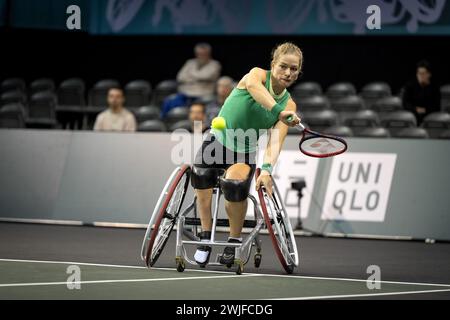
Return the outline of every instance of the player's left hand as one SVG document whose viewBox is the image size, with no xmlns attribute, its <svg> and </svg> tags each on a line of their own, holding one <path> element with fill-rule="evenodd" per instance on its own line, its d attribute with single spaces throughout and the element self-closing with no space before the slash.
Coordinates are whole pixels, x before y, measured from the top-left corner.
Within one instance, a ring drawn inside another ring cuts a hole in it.
<svg viewBox="0 0 450 320">
<path fill-rule="evenodd" d="M 256 182 L 256 190 L 259 191 L 259 190 L 263 185 L 270 196 L 272 196 L 272 179 L 270 173 L 264 170 L 262 170 Z"/>
</svg>

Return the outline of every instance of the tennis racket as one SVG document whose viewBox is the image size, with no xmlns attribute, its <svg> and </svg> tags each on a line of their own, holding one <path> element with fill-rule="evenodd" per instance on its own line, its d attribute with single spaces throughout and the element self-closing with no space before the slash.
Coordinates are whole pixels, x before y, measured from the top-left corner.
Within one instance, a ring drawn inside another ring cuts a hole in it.
<svg viewBox="0 0 450 320">
<path fill-rule="evenodd" d="M 339 137 L 320 133 L 310 130 L 300 123 L 294 127 L 303 133 L 299 144 L 299 150 L 304 154 L 312 157 L 323 158 L 335 156 L 341 154 L 347 150 L 347 144 L 345 140 Z M 290 122 L 293 121 L 293 116 L 290 116 L 286 119 Z"/>
</svg>

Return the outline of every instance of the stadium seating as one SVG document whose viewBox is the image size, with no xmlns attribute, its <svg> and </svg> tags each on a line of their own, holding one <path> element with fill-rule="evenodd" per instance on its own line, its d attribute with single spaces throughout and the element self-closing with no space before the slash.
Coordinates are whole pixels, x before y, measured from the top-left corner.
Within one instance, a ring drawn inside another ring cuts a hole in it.
<svg viewBox="0 0 450 320">
<path fill-rule="evenodd" d="M 9 91 L 18 91 L 25 92 L 26 90 L 26 84 L 24 79 L 20 78 L 9 78 L 2 81 L 0 87 L 0 91 L 3 93 Z"/>
<path fill-rule="evenodd" d="M 363 130 L 367 128 L 374 127 L 378 127 L 380 122 L 377 114 L 372 110 L 362 110 L 346 114 L 342 122 L 345 125 L 351 128 L 355 134 L 356 134 Z"/>
<path fill-rule="evenodd" d="M 35 93 L 46 91 L 54 91 L 55 89 L 55 83 L 52 79 L 46 78 L 40 78 L 31 82 L 30 87 L 29 85 L 30 91 L 30 96 L 34 94 Z"/>
<path fill-rule="evenodd" d="M 26 121 L 27 127 L 40 128 L 55 128 L 57 123 L 56 122 L 56 105 L 57 99 L 55 93 L 48 91 L 44 91 L 33 94 L 30 99 L 29 106 L 28 117 Z"/>
<path fill-rule="evenodd" d="M 425 117 L 421 126 L 427 130 L 431 138 L 439 138 L 442 133 L 448 129 L 450 129 L 450 114 L 443 112 L 435 112 L 430 114 Z"/>
<path fill-rule="evenodd" d="M 347 126 L 337 125 L 338 126 L 333 126 L 328 128 L 324 130 L 324 133 L 331 135 L 333 135 L 343 137 L 352 137 L 355 135 L 354 134 L 351 128 Z"/>
<path fill-rule="evenodd" d="M 189 116 L 189 108 L 185 106 L 179 106 L 181 107 L 176 107 L 172 109 L 167 113 L 166 120 L 165 120 L 169 127 L 176 122 L 183 120 L 187 120 Z"/>
<path fill-rule="evenodd" d="M 380 116 L 381 125 L 389 130 L 391 135 L 395 136 L 397 132 L 405 128 L 412 127 L 416 127 L 417 123 L 416 119 L 413 113 L 405 110 L 396 111 L 384 114 Z"/>
<path fill-rule="evenodd" d="M 25 128 L 25 121 L 24 117 L 25 117 L 23 105 L 19 104 L 9 104 L 0 108 L 0 128 Z"/>
<path fill-rule="evenodd" d="M 192 126 L 191 121 L 189 120 L 180 120 L 182 121 L 178 121 L 170 126 L 169 131 L 174 131 L 180 129 L 191 130 Z"/>
<path fill-rule="evenodd" d="M 156 85 L 153 96 L 152 103 L 156 105 L 161 106 L 162 103 L 164 99 L 168 96 L 177 92 L 177 88 L 178 86 L 176 80 L 165 80 L 161 82 Z"/>
<path fill-rule="evenodd" d="M 384 82 L 370 82 L 363 87 L 358 96 L 354 85 L 349 82 L 340 82 L 330 85 L 324 95 L 320 83 L 304 81 L 290 89 L 291 97 L 296 100 L 299 114 L 312 130 L 326 132 L 347 137 L 353 136 L 358 137 L 387 138 L 391 137 L 402 138 L 439 138 L 448 139 L 450 127 L 450 84 L 441 87 L 442 101 L 442 111 L 428 115 L 418 129 L 414 114 L 403 109 L 401 96 L 392 96 L 391 86 Z M 69 78 L 62 81 L 55 91 L 55 80 L 47 78 L 38 78 L 27 85 L 23 78 L 9 78 L 1 81 L 0 106 L 10 105 L 3 112 L 2 127 L 60 128 L 64 126 L 63 116 L 78 122 L 83 119 L 84 129 L 90 129 L 98 109 L 107 107 L 107 92 L 112 87 L 120 87 L 119 81 L 114 79 L 105 79 L 97 81 L 88 91 L 84 80 L 80 78 Z M 125 104 L 135 115 L 140 131 L 171 131 L 181 128 L 190 130 L 189 108 L 182 106 L 171 109 L 164 121 L 160 119 L 162 102 L 166 98 L 177 94 L 177 80 L 165 80 L 158 83 L 153 90 L 151 84 L 145 80 L 132 80 L 125 85 L 124 90 L 126 100 Z M 300 134 L 296 128 L 289 128 L 288 135 Z M 94 108 L 81 109 L 77 108 L 86 106 L 86 102 Z M 20 109 L 20 115 L 16 110 Z"/>
<path fill-rule="evenodd" d="M 83 80 L 79 78 L 72 78 L 62 81 L 57 91 L 58 101 L 58 105 L 65 106 L 85 106 L 85 84 Z"/>
<path fill-rule="evenodd" d="M 328 109 L 330 108 L 330 104 L 328 98 L 324 96 L 318 95 L 313 96 L 305 97 L 297 101 L 297 109 L 302 112 L 315 111 L 319 111 L 323 110 Z"/>
<path fill-rule="evenodd" d="M 26 106 L 27 100 L 26 94 L 21 91 L 14 90 L 12 91 L 8 91 L 1 94 L 0 99 L 0 105 L 5 105 L 13 103 L 19 103 Z"/>
<path fill-rule="evenodd" d="M 320 111 L 305 112 L 303 115 L 311 129 L 317 131 L 323 131 L 327 128 L 338 124 L 338 116 L 336 112 L 332 110 L 324 110 Z"/>
<path fill-rule="evenodd" d="M 363 99 L 358 96 L 354 95 L 350 95 L 348 96 L 343 97 L 333 100 L 331 103 L 331 108 L 336 111 L 340 113 L 345 112 L 353 112 L 358 111 L 364 108 L 364 104 Z"/>
<path fill-rule="evenodd" d="M 94 106 L 103 107 L 107 105 L 107 100 L 106 102 L 108 90 L 113 87 L 117 87 L 121 85 L 119 83 L 117 80 L 113 79 L 103 79 L 94 84 L 93 88 L 90 90 L 89 97 L 89 105 Z"/>
<path fill-rule="evenodd" d="M 450 84 L 447 84 L 440 87 L 441 97 L 441 108 L 448 106 L 450 107 Z"/>
<path fill-rule="evenodd" d="M 319 83 L 315 82 L 303 82 L 298 84 L 291 89 L 289 91 L 294 101 L 296 101 L 303 98 L 315 96 L 322 95 L 322 88 Z"/>
<path fill-rule="evenodd" d="M 160 120 L 148 120 L 143 122 L 138 125 L 138 131 L 147 132 L 162 132 L 167 131 L 166 125 Z"/>
<path fill-rule="evenodd" d="M 361 94 L 360 94 L 364 101 L 367 108 L 370 108 L 372 104 L 379 100 L 380 99 L 386 97 L 391 96 L 391 90 L 390 85 L 384 82 L 373 82 L 366 85 L 362 88 Z"/>
<path fill-rule="evenodd" d="M 366 128 L 356 133 L 356 136 L 359 137 L 382 138 L 388 138 L 390 137 L 390 133 L 389 132 L 386 128 L 380 127 L 373 127 L 371 128 Z"/>
<path fill-rule="evenodd" d="M 333 100 L 353 95 L 356 95 L 356 91 L 355 87 L 352 83 L 346 82 L 338 82 L 328 87 L 326 94 L 331 100 Z"/>
<path fill-rule="evenodd" d="M 150 106 L 143 106 L 139 108 L 135 111 L 135 116 L 138 123 L 140 123 L 148 120 L 152 120 L 159 119 L 160 115 L 160 108 L 156 106 L 148 105 Z"/>
<path fill-rule="evenodd" d="M 440 136 L 438 137 L 441 139 L 450 139 L 450 130 L 445 130 L 447 131 L 442 132 Z"/>
<path fill-rule="evenodd" d="M 449 102 L 445 102 L 442 107 L 443 108 L 441 108 L 443 112 L 450 113 L 450 100 Z"/>
<path fill-rule="evenodd" d="M 149 82 L 145 80 L 135 80 L 130 82 L 125 85 L 125 96 L 126 98 L 125 105 L 129 107 L 136 107 L 143 106 L 147 105 L 150 101 L 151 90 L 151 86 Z"/>
<path fill-rule="evenodd" d="M 403 110 L 402 101 L 400 97 L 396 96 L 392 96 L 388 97 L 382 98 L 373 103 L 369 108 L 379 113 L 384 113 Z"/>
<path fill-rule="evenodd" d="M 393 137 L 398 138 L 406 138 L 423 139 L 427 139 L 429 136 L 427 130 L 424 129 L 419 127 L 411 127 L 409 128 L 405 128 L 398 131 L 393 135 Z"/>
</svg>

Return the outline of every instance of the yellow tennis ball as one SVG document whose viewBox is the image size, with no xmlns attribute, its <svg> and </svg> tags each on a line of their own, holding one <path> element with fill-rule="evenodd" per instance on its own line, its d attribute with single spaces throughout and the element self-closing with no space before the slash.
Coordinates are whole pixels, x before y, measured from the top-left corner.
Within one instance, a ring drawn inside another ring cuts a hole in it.
<svg viewBox="0 0 450 320">
<path fill-rule="evenodd" d="M 224 130 L 226 127 L 226 122 L 224 118 L 222 117 L 215 117 L 212 121 L 211 127 L 214 129 L 220 130 Z"/>
</svg>

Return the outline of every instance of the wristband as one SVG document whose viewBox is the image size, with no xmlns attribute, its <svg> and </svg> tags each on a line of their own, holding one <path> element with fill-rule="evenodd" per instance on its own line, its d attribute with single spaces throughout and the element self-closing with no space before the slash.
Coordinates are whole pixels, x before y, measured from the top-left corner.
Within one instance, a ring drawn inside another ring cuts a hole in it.
<svg viewBox="0 0 450 320">
<path fill-rule="evenodd" d="M 272 173 L 273 168 L 272 165 L 269 163 L 264 163 L 261 168 L 261 170 L 264 170 L 270 173 L 271 175 Z"/>
<path fill-rule="evenodd" d="M 275 116 L 278 120 L 279 115 L 283 109 L 283 108 L 280 104 L 276 103 L 272 108 L 270 112 L 271 112 L 271 114 Z"/>
</svg>

